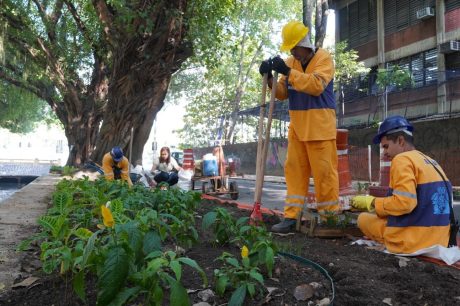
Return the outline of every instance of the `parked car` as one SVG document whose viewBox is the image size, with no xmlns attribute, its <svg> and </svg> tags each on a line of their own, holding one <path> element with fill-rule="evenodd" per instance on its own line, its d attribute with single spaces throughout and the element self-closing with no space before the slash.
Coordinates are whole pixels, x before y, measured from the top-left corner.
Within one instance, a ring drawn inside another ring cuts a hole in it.
<svg viewBox="0 0 460 306">
<path fill-rule="evenodd" d="M 183 163 L 184 155 L 183 151 L 180 151 L 176 150 L 171 152 L 171 156 L 178 162 L 179 166 L 181 166 L 182 168 Z"/>
</svg>

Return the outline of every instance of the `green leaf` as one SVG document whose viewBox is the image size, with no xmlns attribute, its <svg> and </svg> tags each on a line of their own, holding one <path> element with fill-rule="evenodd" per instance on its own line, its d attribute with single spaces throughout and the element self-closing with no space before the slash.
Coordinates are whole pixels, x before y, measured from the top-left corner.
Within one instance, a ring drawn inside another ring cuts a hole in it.
<svg viewBox="0 0 460 306">
<path fill-rule="evenodd" d="M 72 195 L 67 192 L 61 191 L 53 194 L 53 202 L 54 206 L 59 213 L 59 214 L 63 215 L 66 213 L 66 209 L 69 204 L 70 206 L 70 204 L 72 200 Z"/>
<path fill-rule="evenodd" d="M 177 280 L 180 281 L 182 272 L 182 268 L 180 262 L 176 260 L 172 260 L 169 265 L 170 265 L 170 267 L 173 271 L 175 273 L 176 277 Z"/>
<path fill-rule="evenodd" d="M 189 298 L 187 292 L 180 282 L 175 281 L 171 286 L 170 300 L 170 304 L 176 306 L 189 306 L 190 304 Z"/>
<path fill-rule="evenodd" d="M 228 282 L 228 276 L 224 275 L 220 277 L 217 280 L 216 286 L 216 290 L 219 295 L 223 295 L 226 289 Z"/>
<path fill-rule="evenodd" d="M 63 225 L 66 221 L 66 217 L 64 216 L 53 216 L 45 215 L 47 216 L 42 216 L 37 220 L 38 224 L 42 226 L 45 230 L 47 230 L 51 233 L 54 238 L 58 237 Z"/>
<path fill-rule="evenodd" d="M 246 296 L 246 284 L 243 284 L 234 291 L 229 302 L 228 306 L 242 306 Z"/>
<path fill-rule="evenodd" d="M 77 237 L 83 240 L 86 240 L 92 236 L 93 234 L 89 229 L 83 228 L 79 228 L 73 232 Z"/>
<path fill-rule="evenodd" d="M 161 250 L 161 239 L 157 232 L 151 230 L 145 234 L 143 241 L 143 251 L 145 255 L 149 254 L 154 251 Z"/>
<path fill-rule="evenodd" d="M 155 272 L 159 270 L 162 266 L 167 264 L 167 261 L 163 258 L 156 258 L 148 263 L 147 268 L 152 271 Z"/>
<path fill-rule="evenodd" d="M 204 216 L 202 222 L 202 228 L 205 230 L 209 228 L 216 220 L 217 214 L 217 212 L 213 211 L 211 212 L 209 212 L 205 215 Z"/>
<path fill-rule="evenodd" d="M 152 300 L 155 302 L 155 305 L 161 305 L 161 303 L 163 299 L 163 290 L 157 283 L 152 292 L 151 293 Z"/>
<path fill-rule="evenodd" d="M 204 285 L 206 288 L 208 283 L 206 275 L 203 269 L 199 266 L 195 260 L 186 257 L 177 258 L 179 259 L 177 260 L 197 270 L 200 274 L 203 279 Z"/>
<path fill-rule="evenodd" d="M 159 257 L 161 257 L 163 253 L 160 251 L 154 251 L 150 253 L 144 258 L 147 259 L 151 259 Z"/>
<path fill-rule="evenodd" d="M 94 249 L 95 245 L 95 242 L 97 238 L 98 232 L 95 232 L 88 240 L 83 252 L 82 264 L 82 268 L 86 267 L 87 262 Z"/>
<path fill-rule="evenodd" d="M 258 272 L 253 269 L 253 270 L 250 271 L 250 277 L 256 280 L 263 285 L 264 281 L 263 276 Z"/>
<path fill-rule="evenodd" d="M 75 291 L 78 296 L 82 301 L 86 303 L 85 283 L 85 275 L 84 271 L 79 271 L 74 277 L 72 282 L 74 291 Z"/>
<path fill-rule="evenodd" d="M 239 227 L 243 225 L 243 224 L 247 224 L 249 219 L 249 217 L 243 217 L 239 218 L 236 222 L 236 226 Z"/>
<path fill-rule="evenodd" d="M 113 300 L 124 284 L 126 280 L 128 273 L 129 262 L 129 258 L 125 250 L 122 247 L 118 246 L 109 250 L 107 257 L 102 268 L 102 273 L 98 281 L 98 290 L 97 305 L 107 305 Z"/>
<path fill-rule="evenodd" d="M 245 226 L 239 227 L 239 233 L 244 233 L 252 228 L 250 227 L 252 226 L 247 225 Z"/>
<path fill-rule="evenodd" d="M 142 288 L 137 286 L 136 287 L 128 288 L 123 288 L 123 290 L 122 291 L 118 293 L 114 300 L 113 299 L 109 305 L 110 306 L 121 306 L 125 305 L 127 301 L 134 298 L 138 295 Z"/>
<path fill-rule="evenodd" d="M 253 297 L 255 293 L 255 287 L 254 283 L 248 283 L 247 286 L 247 290 L 249 293 L 251 297 Z"/>
<path fill-rule="evenodd" d="M 271 247 L 267 247 L 266 251 L 265 260 L 266 266 L 270 277 L 271 277 L 274 264 L 274 252 L 272 248 Z"/>
<path fill-rule="evenodd" d="M 226 258 L 226 262 L 235 267 L 240 267 L 240 265 L 237 259 L 233 257 L 228 257 L 230 258 Z"/>
<path fill-rule="evenodd" d="M 132 221 L 127 223 L 120 226 L 120 230 L 125 232 L 128 236 L 128 242 L 133 252 L 137 253 L 141 248 L 143 244 L 142 239 L 142 233 L 139 228 L 139 224 L 136 222 Z"/>
</svg>

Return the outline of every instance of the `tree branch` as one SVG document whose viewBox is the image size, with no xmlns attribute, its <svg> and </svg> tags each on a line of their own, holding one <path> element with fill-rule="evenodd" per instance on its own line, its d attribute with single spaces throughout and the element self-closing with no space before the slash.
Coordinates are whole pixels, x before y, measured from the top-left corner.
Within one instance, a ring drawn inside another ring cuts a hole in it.
<svg viewBox="0 0 460 306">
<path fill-rule="evenodd" d="M 91 46 L 93 50 L 94 50 L 93 55 L 99 57 L 100 52 L 100 49 L 98 45 L 94 43 L 93 39 L 91 37 L 85 24 L 78 13 L 76 8 L 73 3 L 67 0 L 64 0 L 65 3 L 67 7 L 71 13 L 80 32 L 86 40 Z"/>
<path fill-rule="evenodd" d="M 104 27 L 104 31 L 105 37 L 108 42 L 113 45 L 114 41 L 114 33 L 112 32 L 114 28 L 114 17 L 112 13 L 111 13 L 105 0 L 92 0 L 92 2 L 99 19 L 103 25 Z"/>
<path fill-rule="evenodd" d="M 53 97 L 50 90 L 47 85 L 38 81 L 34 81 L 28 80 L 25 82 L 21 80 L 18 80 L 10 76 L 3 71 L 0 66 L 0 79 L 5 81 L 12 85 L 30 92 L 37 96 L 39 98 L 47 102 L 54 111 L 59 107 L 57 101 Z"/>
</svg>

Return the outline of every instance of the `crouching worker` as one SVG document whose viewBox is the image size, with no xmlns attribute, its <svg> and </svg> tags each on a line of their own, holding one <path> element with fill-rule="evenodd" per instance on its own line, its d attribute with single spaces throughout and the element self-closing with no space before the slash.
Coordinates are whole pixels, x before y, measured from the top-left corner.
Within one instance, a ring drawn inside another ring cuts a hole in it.
<svg viewBox="0 0 460 306">
<path fill-rule="evenodd" d="M 358 226 L 367 237 L 384 244 L 388 251 L 395 253 L 404 253 L 409 254 L 424 248 L 436 245 L 448 247 L 450 222 L 452 187 L 442 169 L 437 162 L 421 152 L 416 150 L 413 143 L 413 126 L 402 116 L 391 116 L 384 120 L 373 140 L 375 144 L 380 144 L 386 157 L 391 160 L 389 193 L 388 197 L 357 196 L 352 199 L 351 205 L 357 209 L 369 211 L 376 213 L 361 213 L 358 218 Z"/>
<path fill-rule="evenodd" d="M 115 179 L 116 180 L 120 179 L 127 182 L 129 186 L 132 186 L 132 182 L 129 175 L 129 160 L 125 157 L 121 148 L 115 145 L 112 150 L 104 155 L 102 163 L 102 169 L 104 173 L 105 179 L 110 181 Z"/>
<path fill-rule="evenodd" d="M 160 156 L 158 161 L 152 165 L 151 173 L 155 175 L 154 178 L 155 182 L 158 184 L 165 182 L 170 186 L 177 184 L 178 180 L 178 175 L 176 171 L 183 170 L 178 164 L 176 160 L 170 155 L 170 151 L 169 147 L 162 147 L 160 151 Z"/>
</svg>

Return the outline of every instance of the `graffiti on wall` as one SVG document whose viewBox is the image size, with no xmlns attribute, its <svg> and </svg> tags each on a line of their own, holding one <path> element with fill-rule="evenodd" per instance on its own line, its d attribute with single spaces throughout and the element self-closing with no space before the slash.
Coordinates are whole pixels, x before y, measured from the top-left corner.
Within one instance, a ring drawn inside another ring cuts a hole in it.
<svg viewBox="0 0 460 306">
<path fill-rule="evenodd" d="M 284 142 L 272 142 L 270 143 L 269 152 L 268 150 L 266 165 L 267 169 L 284 169 L 284 164 L 286 159 L 287 151 L 287 141 L 282 141 Z"/>
</svg>

